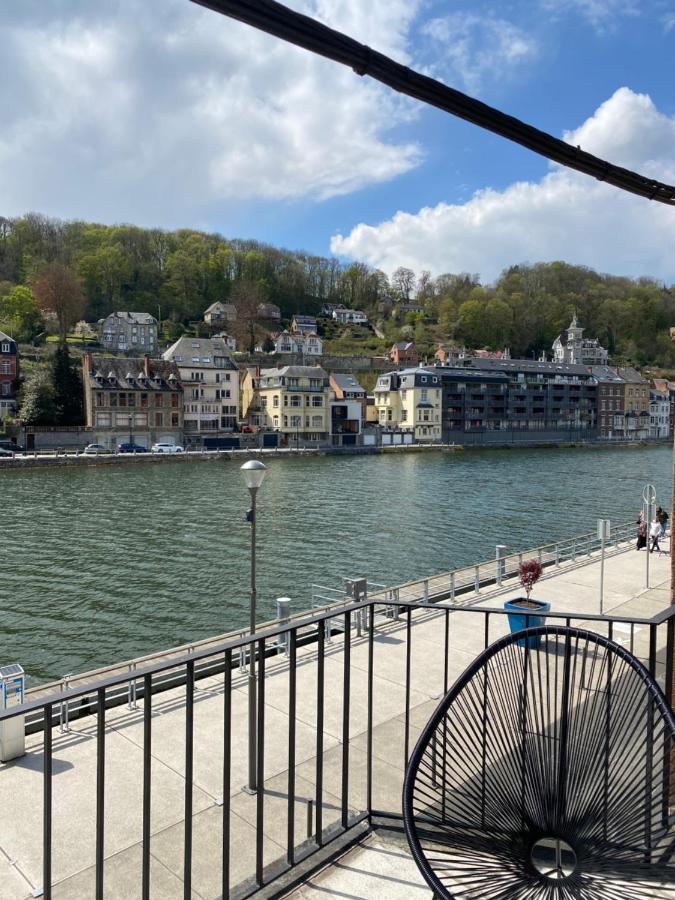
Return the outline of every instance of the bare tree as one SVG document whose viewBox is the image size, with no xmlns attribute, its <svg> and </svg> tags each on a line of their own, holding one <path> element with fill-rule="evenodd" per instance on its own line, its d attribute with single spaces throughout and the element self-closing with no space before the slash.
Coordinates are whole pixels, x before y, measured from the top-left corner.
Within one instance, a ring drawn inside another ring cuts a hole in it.
<svg viewBox="0 0 675 900">
<path fill-rule="evenodd" d="M 267 293 L 263 285 L 258 282 L 240 278 L 233 286 L 230 297 L 237 310 L 237 319 L 233 326 L 233 330 L 238 342 L 249 352 L 253 352 L 258 338 L 262 333 L 258 321 L 261 317 L 259 307 L 267 300 Z"/>
<path fill-rule="evenodd" d="M 62 345 L 66 345 L 68 330 L 84 315 L 85 300 L 80 279 L 66 266 L 60 263 L 53 262 L 44 266 L 32 281 L 32 289 L 39 308 L 45 313 L 51 313 L 57 318 L 59 339 Z"/>
</svg>

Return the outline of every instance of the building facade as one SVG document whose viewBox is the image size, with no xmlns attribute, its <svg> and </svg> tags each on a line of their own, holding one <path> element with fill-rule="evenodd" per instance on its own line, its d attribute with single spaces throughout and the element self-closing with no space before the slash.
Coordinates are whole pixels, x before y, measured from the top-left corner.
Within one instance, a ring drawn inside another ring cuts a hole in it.
<svg viewBox="0 0 675 900">
<path fill-rule="evenodd" d="M 607 365 L 608 351 L 600 345 L 598 339 L 583 339 L 583 330 L 578 324 L 575 312 L 570 326 L 557 337 L 552 346 L 553 352 L 553 361 L 557 363 L 580 364 L 594 366 Z"/>
<path fill-rule="evenodd" d="M 317 330 L 317 322 L 315 317 L 297 314 L 293 316 L 290 329 L 293 334 L 316 334 Z"/>
<path fill-rule="evenodd" d="M 229 354 L 229 349 L 223 338 L 199 339 L 183 336 L 162 354 L 164 360 L 176 363 L 183 386 L 183 411 L 185 442 L 189 445 L 200 445 L 205 437 L 215 437 L 235 430 L 238 422 L 239 398 L 239 371 Z"/>
<path fill-rule="evenodd" d="M 649 412 L 650 416 L 649 429 L 649 435 L 652 440 L 667 440 L 670 435 L 670 401 L 668 391 L 659 390 L 654 387 L 650 388 L 650 399 Z"/>
<path fill-rule="evenodd" d="M 340 324 L 351 324 L 364 325 L 368 324 L 368 318 L 362 311 L 344 308 L 337 308 L 332 311 L 332 318 Z"/>
<path fill-rule="evenodd" d="M 281 433 L 285 445 L 328 442 L 330 432 L 330 416 L 329 403 L 334 397 L 329 385 L 328 374 L 319 366 L 282 366 L 277 368 L 259 369 L 249 369 L 244 378 L 242 392 L 242 415 L 252 426 Z"/>
<path fill-rule="evenodd" d="M 4 421 L 5 418 L 14 414 L 15 409 L 16 391 L 17 393 L 20 371 L 20 366 L 18 348 L 16 341 L 8 335 L 0 331 L 0 422 Z"/>
<path fill-rule="evenodd" d="M 132 354 L 156 353 L 158 343 L 157 319 L 147 313 L 125 312 L 113 312 L 107 317 L 99 321 L 100 341 L 105 351 L 112 352 L 122 352 Z"/>
<path fill-rule="evenodd" d="M 365 390 L 359 383 L 355 376 L 350 374 L 334 373 L 330 375 L 329 383 L 331 388 L 335 394 L 336 400 L 345 401 L 358 402 L 361 407 L 361 418 L 364 423 L 366 419 L 367 394 Z"/>
<path fill-rule="evenodd" d="M 389 359 L 394 365 L 401 366 L 416 366 L 419 362 L 419 354 L 413 342 L 397 342 L 392 347 L 389 353 Z"/>
<path fill-rule="evenodd" d="M 323 343 L 321 338 L 315 333 L 301 333 L 303 332 L 293 333 L 285 330 L 273 336 L 274 346 L 275 346 L 274 353 L 300 354 L 308 356 L 321 356 L 323 349 Z"/>
<path fill-rule="evenodd" d="M 504 394 L 504 417 L 500 421 L 497 415 L 480 416 L 474 411 L 480 409 L 480 404 L 472 403 L 468 431 L 493 431 L 506 432 L 505 439 L 510 441 L 527 440 L 549 441 L 572 440 L 588 440 L 598 437 L 597 412 L 598 384 L 587 366 L 533 360 L 472 358 L 464 361 L 465 370 L 486 373 L 501 373 L 507 378 L 507 384 Z M 490 393 L 486 384 L 486 394 Z"/>
<path fill-rule="evenodd" d="M 149 448 L 155 442 L 182 443 L 183 434 L 183 392 L 178 369 L 175 363 L 148 357 L 121 359 L 87 354 L 83 358 L 83 384 L 85 400 L 86 425 L 92 429 L 91 441 L 102 444 L 113 450 L 119 443 L 132 442 Z"/>
<path fill-rule="evenodd" d="M 386 374 L 379 377 L 374 391 L 375 405 L 378 411 L 378 421 L 381 427 L 413 434 L 415 441 L 423 443 L 435 443 L 441 441 L 442 431 L 442 394 L 440 374 L 433 368 L 414 368 Z"/>
<path fill-rule="evenodd" d="M 207 308 L 204 313 L 203 318 L 207 324 L 218 325 L 235 322 L 237 318 L 237 311 L 234 304 L 216 301 Z"/>
</svg>

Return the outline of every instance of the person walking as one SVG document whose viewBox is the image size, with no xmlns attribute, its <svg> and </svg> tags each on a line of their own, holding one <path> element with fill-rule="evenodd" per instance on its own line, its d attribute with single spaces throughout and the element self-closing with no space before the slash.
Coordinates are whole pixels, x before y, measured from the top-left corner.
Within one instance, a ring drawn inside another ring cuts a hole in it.
<svg viewBox="0 0 675 900">
<path fill-rule="evenodd" d="M 665 538 L 666 536 L 667 525 L 669 517 L 667 512 L 659 506 L 656 510 L 656 518 L 660 525 L 661 529 L 660 538 Z"/>
<path fill-rule="evenodd" d="M 654 552 L 655 550 L 660 553 L 659 539 L 661 536 L 661 523 L 655 518 L 650 527 L 650 540 L 651 540 L 649 552 Z"/>
<path fill-rule="evenodd" d="M 647 547 L 647 529 L 644 514 L 641 510 L 637 522 L 638 529 L 637 532 L 637 536 L 636 551 Z"/>
</svg>

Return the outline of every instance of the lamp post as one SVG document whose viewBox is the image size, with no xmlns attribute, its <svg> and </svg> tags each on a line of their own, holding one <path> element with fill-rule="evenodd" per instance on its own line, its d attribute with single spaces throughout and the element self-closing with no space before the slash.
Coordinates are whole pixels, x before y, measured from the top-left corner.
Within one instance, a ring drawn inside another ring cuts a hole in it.
<svg viewBox="0 0 675 900">
<path fill-rule="evenodd" d="M 245 790 L 249 793 L 257 793 L 257 775 L 256 768 L 257 746 L 257 701 L 256 690 L 255 645 L 253 638 L 256 628 L 256 503 L 257 493 L 263 482 L 267 471 L 266 466 L 258 460 L 249 460 L 240 467 L 251 498 L 251 507 L 247 515 L 247 519 L 251 525 L 250 633 L 252 638 L 250 651 L 248 687 L 249 740 L 248 780 Z"/>
</svg>

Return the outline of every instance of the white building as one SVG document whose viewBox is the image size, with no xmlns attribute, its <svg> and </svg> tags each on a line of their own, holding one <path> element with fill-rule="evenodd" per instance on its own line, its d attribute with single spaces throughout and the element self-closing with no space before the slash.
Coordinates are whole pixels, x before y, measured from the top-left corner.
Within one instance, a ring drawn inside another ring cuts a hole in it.
<svg viewBox="0 0 675 900">
<path fill-rule="evenodd" d="M 323 343 L 321 338 L 315 333 L 292 333 L 286 330 L 273 336 L 275 347 L 275 353 L 279 353 L 298 354 L 306 356 L 321 356 Z"/>
<path fill-rule="evenodd" d="M 232 432 L 237 425 L 239 405 L 239 371 L 229 354 L 229 349 L 222 338 L 200 339 L 182 336 L 163 355 L 163 359 L 175 362 L 178 367 L 183 388 L 184 409 L 183 424 L 186 444 L 202 444 L 204 437 L 216 437 L 220 434 Z"/>
<path fill-rule="evenodd" d="M 575 312 L 569 328 L 563 331 L 555 340 L 552 346 L 553 352 L 553 362 L 558 363 L 586 365 L 590 366 L 607 365 L 608 351 L 600 345 L 598 339 L 583 339 L 583 333 L 584 329 L 578 326 Z"/>
<path fill-rule="evenodd" d="M 99 320 L 99 329 L 101 344 L 106 351 L 113 351 L 130 353 L 134 355 L 153 354 L 157 349 L 157 320 L 151 315 L 147 313 L 129 312 L 113 312 L 107 318 Z"/>
<path fill-rule="evenodd" d="M 650 423 L 649 430 L 649 437 L 652 439 L 668 439 L 670 432 L 670 400 L 668 394 L 657 390 L 652 389 L 650 392 L 649 419 Z"/>
<path fill-rule="evenodd" d="M 341 308 L 333 310 L 332 315 L 334 320 L 341 324 L 356 324 L 363 325 L 368 324 L 368 317 L 361 311 Z"/>
</svg>

